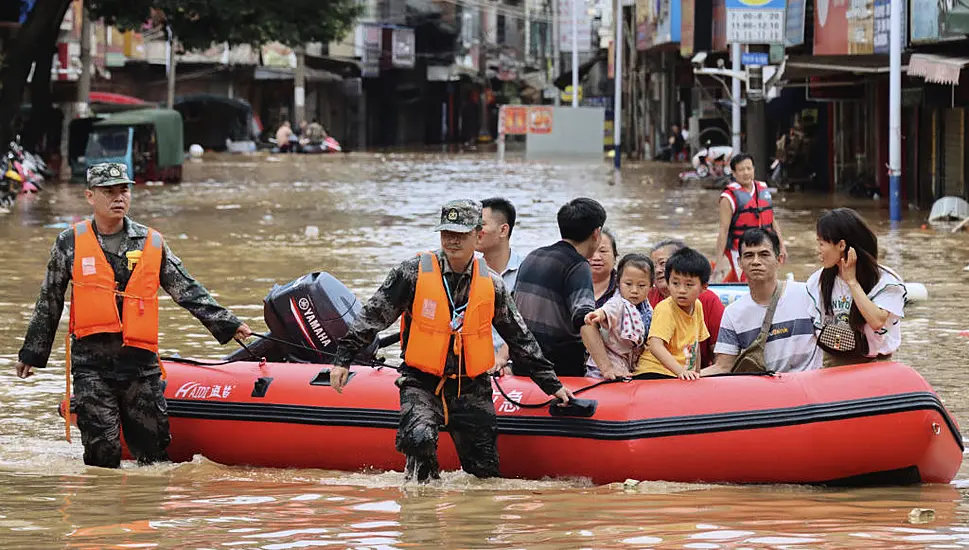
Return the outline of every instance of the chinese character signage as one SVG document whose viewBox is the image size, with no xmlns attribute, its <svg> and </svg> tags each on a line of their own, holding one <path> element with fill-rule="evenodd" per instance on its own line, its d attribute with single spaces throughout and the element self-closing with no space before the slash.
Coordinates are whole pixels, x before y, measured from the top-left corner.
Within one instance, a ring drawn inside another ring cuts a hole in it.
<svg viewBox="0 0 969 550">
<path fill-rule="evenodd" d="M 553 110 L 549 107 L 531 107 L 529 110 L 529 133 L 536 134 L 550 134 L 552 130 L 553 118 Z"/>
<path fill-rule="evenodd" d="M 396 68 L 413 68 L 415 65 L 415 57 L 416 49 L 414 29 L 408 28 L 394 28 L 392 35 L 392 50 L 391 52 L 392 66 Z"/>
<path fill-rule="evenodd" d="M 875 0 L 874 11 L 874 43 L 873 48 L 875 54 L 888 54 L 890 49 L 889 34 L 890 36 L 890 0 Z M 906 38 L 907 32 L 906 16 L 907 8 L 903 2 L 903 13 L 902 20 L 901 37 L 900 41 L 903 49 L 905 48 L 907 42 Z"/>
<path fill-rule="evenodd" d="M 848 28 L 847 15 L 849 0 L 816 0 L 815 10 L 814 41 L 814 55 L 842 55 L 848 53 Z"/>
<path fill-rule="evenodd" d="M 379 25 L 363 24 L 363 45 L 362 68 L 361 73 L 363 77 L 367 78 L 378 77 L 380 70 L 380 60 L 382 53 L 382 38 L 383 30 Z"/>
<path fill-rule="evenodd" d="M 821 55 L 873 54 L 874 36 L 874 0 L 816 0 L 815 13 L 815 21 L 814 54 Z"/>
<path fill-rule="evenodd" d="M 655 32 L 652 37 L 651 45 L 654 46 L 671 43 L 679 43 L 681 36 L 681 8 L 682 0 L 659 0 L 659 10 L 656 22 Z"/>
<path fill-rule="evenodd" d="M 573 3 L 576 10 L 578 52 L 583 53 L 592 51 L 592 23 L 589 13 L 589 3 L 585 0 L 554 0 L 558 2 L 559 16 L 559 43 L 561 52 L 572 52 L 573 38 L 572 15 Z"/>
<path fill-rule="evenodd" d="M 726 0 L 726 24 L 727 41 L 748 44 L 771 44 L 784 42 L 785 29 L 787 24 L 785 16 L 785 0 Z"/>
<path fill-rule="evenodd" d="M 786 28 L 784 44 L 789 47 L 804 44 L 805 8 L 805 0 L 787 0 L 786 13 Z"/>
<path fill-rule="evenodd" d="M 501 107 L 502 114 L 503 132 L 507 135 L 522 135 L 527 134 L 529 125 L 528 120 L 528 106 L 523 106 L 506 105 Z"/>
<path fill-rule="evenodd" d="M 725 51 L 727 48 L 726 31 L 726 12 L 724 0 L 712 0 L 712 26 L 711 51 Z"/>
</svg>

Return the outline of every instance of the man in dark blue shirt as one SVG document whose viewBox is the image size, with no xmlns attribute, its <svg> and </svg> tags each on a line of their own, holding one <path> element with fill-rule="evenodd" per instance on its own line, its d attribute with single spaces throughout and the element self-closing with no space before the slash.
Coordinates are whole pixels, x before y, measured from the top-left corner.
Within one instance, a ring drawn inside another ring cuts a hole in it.
<svg viewBox="0 0 969 550">
<path fill-rule="evenodd" d="M 528 255 L 521 264 L 515 289 L 515 300 L 522 318 L 539 343 L 544 356 L 554 364 L 558 376 L 585 376 L 586 350 L 598 364 L 608 364 L 604 344 L 597 328 L 584 323 L 584 317 L 595 309 L 595 302 L 591 268 L 588 262 L 598 247 L 606 217 L 606 211 L 596 200 L 578 197 L 559 209 L 557 218 L 562 240 L 552 245 L 537 249 Z"/>
</svg>

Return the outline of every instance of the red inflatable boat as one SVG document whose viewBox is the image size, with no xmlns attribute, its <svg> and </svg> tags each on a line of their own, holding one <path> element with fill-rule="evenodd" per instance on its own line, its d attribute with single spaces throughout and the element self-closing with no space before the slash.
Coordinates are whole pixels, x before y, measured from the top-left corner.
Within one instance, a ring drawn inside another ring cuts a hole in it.
<svg viewBox="0 0 969 550">
<path fill-rule="evenodd" d="M 511 402 L 534 403 L 548 399 L 528 378 L 502 377 L 498 382 L 511 401 L 495 390 L 494 399 L 499 418 L 499 447 L 502 475 L 511 478 L 586 477 L 598 484 L 633 479 L 693 482 L 897 484 L 921 482 L 946 483 L 954 477 L 963 459 L 963 442 L 958 427 L 928 383 L 914 369 L 898 363 L 878 363 L 775 376 L 733 375 L 705 378 L 691 382 L 676 380 L 616 382 L 602 385 L 580 394 L 598 404 L 589 418 L 552 416 L 547 409 L 522 409 Z M 169 452 L 174 461 L 187 461 L 197 454 L 223 464 L 294 468 L 403 470 L 404 458 L 393 447 L 399 404 L 395 370 L 356 367 L 342 395 L 329 388 L 328 367 L 314 364 L 237 362 L 216 367 L 167 362 L 167 395 L 173 440 Z M 440 455 L 443 470 L 459 468 L 451 440 L 442 432 Z M 596 381 L 578 378 L 566 381 L 573 391 Z"/>
</svg>

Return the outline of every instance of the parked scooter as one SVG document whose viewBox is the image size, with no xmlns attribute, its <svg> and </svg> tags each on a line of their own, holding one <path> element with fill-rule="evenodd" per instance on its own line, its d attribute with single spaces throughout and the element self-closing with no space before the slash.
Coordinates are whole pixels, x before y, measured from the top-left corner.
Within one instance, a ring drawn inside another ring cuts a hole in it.
<svg viewBox="0 0 969 550">
<path fill-rule="evenodd" d="M 42 157 L 22 148 L 18 135 L 15 140 L 10 143 L 6 155 L 6 166 L 17 173 L 24 184 L 23 189 L 28 192 L 37 192 L 41 190 L 46 179 L 51 177 L 51 173 Z"/>
</svg>

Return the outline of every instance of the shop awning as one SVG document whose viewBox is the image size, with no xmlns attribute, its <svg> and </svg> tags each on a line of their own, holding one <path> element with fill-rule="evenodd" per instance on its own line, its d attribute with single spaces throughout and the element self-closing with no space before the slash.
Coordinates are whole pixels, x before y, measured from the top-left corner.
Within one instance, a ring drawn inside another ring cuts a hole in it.
<svg viewBox="0 0 969 550">
<path fill-rule="evenodd" d="M 254 71 L 254 80 L 294 80 L 294 69 L 282 67 L 256 67 Z M 344 79 L 340 76 L 328 71 L 306 67 L 304 73 L 306 82 L 339 82 Z"/>
<path fill-rule="evenodd" d="M 888 55 L 881 55 L 870 54 L 866 55 L 810 55 L 790 56 L 786 61 L 783 76 L 784 80 L 801 80 L 813 77 L 828 76 L 841 73 L 847 73 L 861 75 L 886 74 L 890 71 Z M 905 70 L 908 56 L 903 55 L 902 62 L 902 70 Z"/>
<path fill-rule="evenodd" d="M 969 58 L 959 58 L 928 54 L 912 54 L 908 66 L 908 74 L 921 77 L 931 83 L 955 85 L 959 83 L 961 69 L 969 63 Z"/>
</svg>

